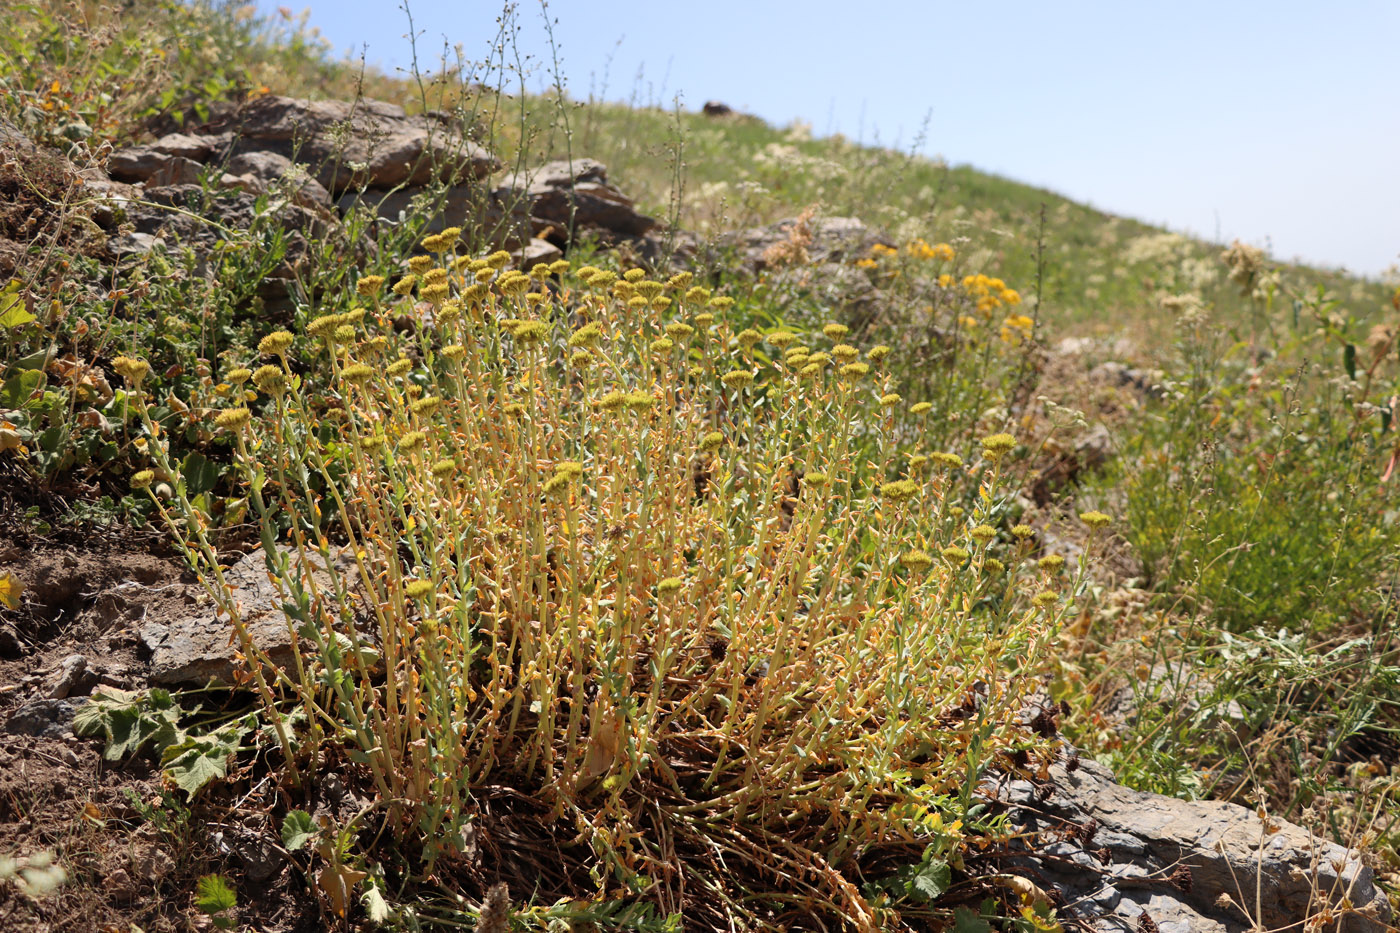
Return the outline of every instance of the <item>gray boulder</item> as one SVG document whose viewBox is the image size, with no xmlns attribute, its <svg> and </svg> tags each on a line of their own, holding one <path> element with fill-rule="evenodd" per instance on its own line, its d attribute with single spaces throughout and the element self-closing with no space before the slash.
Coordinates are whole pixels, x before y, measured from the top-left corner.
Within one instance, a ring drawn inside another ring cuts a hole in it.
<svg viewBox="0 0 1400 933">
<path fill-rule="evenodd" d="M 1390 929 L 1391 907 L 1357 852 L 1326 841 L 1291 823 L 1264 819 L 1244 807 L 1220 801 L 1188 801 L 1135 791 L 1115 783 L 1111 771 L 1085 760 L 1072 771 L 1059 764 L 1052 768 L 1049 782 L 1040 788 L 1025 780 L 1012 781 L 991 793 L 1007 807 L 1011 821 L 1029 842 L 1028 852 L 1012 861 L 1016 871 L 1058 896 L 1062 916 L 1078 916 L 1100 931 L 1151 930 L 1143 915 L 1162 933 L 1246 933 L 1253 930 L 1313 930 L 1343 933 L 1378 933 Z"/>
<path fill-rule="evenodd" d="M 607 180 L 607 167 L 595 160 L 581 157 L 573 162 L 557 161 L 507 175 L 492 191 L 492 201 L 496 211 L 502 216 L 512 216 L 522 204 L 528 215 L 532 233 L 562 245 L 567 238 L 571 220 L 576 229 L 582 228 L 626 238 L 642 237 L 658 227 L 658 221 L 637 211 L 633 200 Z"/>
<path fill-rule="evenodd" d="M 410 116 L 400 107 L 380 101 L 304 101 L 271 95 L 255 98 L 201 132 L 208 135 L 232 134 L 232 153 L 271 152 L 310 166 L 318 182 L 332 193 L 363 185 L 388 189 L 400 185 L 423 185 L 438 181 L 454 184 L 486 176 L 500 167 L 496 159 L 483 148 L 464 138 L 465 133 L 448 118 L 438 114 Z"/>
<path fill-rule="evenodd" d="M 153 620 L 142 625 L 139 635 L 151 655 L 149 680 L 152 684 L 166 686 L 217 684 L 225 686 L 233 684 L 240 645 L 228 616 L 207 600 L 188 615 L 170 622 Z M 294 640 L 282 608 L 283 598 L 277 585 L 269 577 L 261 550 L 248 554 L 224 572 L 252 642 L 276 665 L 284 667 L 291 665 Z M 328 568 L 319 564 L 319 557 L 313 556 L 313 577 L 321 588 L 332 586 L 331 574 L 347 577 L 355 565 L 349 553 L 336 556 Z"/>
</svg>

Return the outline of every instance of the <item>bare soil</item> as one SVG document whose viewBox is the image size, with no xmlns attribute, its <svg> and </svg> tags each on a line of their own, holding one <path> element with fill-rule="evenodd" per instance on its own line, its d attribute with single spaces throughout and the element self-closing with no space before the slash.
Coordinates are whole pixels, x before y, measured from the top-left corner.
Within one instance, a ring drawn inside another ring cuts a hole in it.
<svg viewBox="0 0 1400 933">
<path fill-rule="evenodd" d="M 7 931 L 204 931 L 213 925 L 194 905 L 196 882 L 201 875 L 220 872 L 238 892 L 238 929 L 286 933 L 324 929 L 317 903 L 297 866 L 282 850 L 268 813 L 278 801 L 260 761 L 234 763 L 230 780 L 187 806 L 180 792 L 163 787 L 158 762 L 146 754 L 117 764 L 103 760 L 101 740 L 72 735 L 71 714 L 99 687 L 145 688 L 148 665 L 138 628 L 185 613 L 198 585 L 158 537 L 129 531 L 72 533 L 43 539 L 15 533 L 12 522 L 0 536 L 0 567 L 26 584 L 19 610 L 0 609 L 0 854 L 21 856 L 51 851 L 69 876 L 63 887 L 43 898 L 24 897 L 13 885 L 0 884 L 0 929 Z M 246 698 L 210 695 L 209 706 L 246 704 Z"/>
</svg>

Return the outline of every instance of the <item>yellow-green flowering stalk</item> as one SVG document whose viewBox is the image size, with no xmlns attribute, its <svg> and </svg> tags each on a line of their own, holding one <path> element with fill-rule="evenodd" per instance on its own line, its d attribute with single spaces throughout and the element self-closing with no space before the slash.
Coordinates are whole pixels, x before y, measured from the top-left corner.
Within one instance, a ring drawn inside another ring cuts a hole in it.
<svg viewBox="0 0 1400 933">
<path fill-rule="evenodd" d="M 592 847 L 600 893 L 650 891 L 671 847 L 713 853 L 774 881 L 776 895 L 873 931 L 890 910 L 862 890 L 856 857 L 891 845 L 916 853 L 934 838 L 935 815 L 962 818 L 997 749 L 1050 749 L 1016 718 L 1063 607 L 1045 572 L 1025 591 L 1001 574 L 993 528 L 1001 462 L 1016 440 L 989 436 L 979 471 L 891 427 L 902 399 L 838 324 L 822 329 L 835 346 L 801 366 L 756 351 L 763 334 L 730 322 L 735 303 L 675 278 L 665 284 L 595 269 L 564 276 L 565 288 L 525 291 L 555 268 L 524 276 L 495 253 L 464 280 L 416 263 L 425 294 L 364 277 L 355 297 L 383 303 L 384 314 L 316 317 L 303 337 L 274 333 L 260 347 L 266 360 L 247 376 L 259 398 L 220 414 L 301 652 L 282 670 L 244 645 L 269 710 L 301 709 L 306 721 L 282 743 L 289 767 L 312 771 L 333 742 L 377 791 L 391 830 L 435 860 L 456 857 L 482 787 L 512 786 L 550 809 Z M 222 605 L 239 622 L 197 510 L 181 495 L 167 512 Z M 325 388 L 311 392 L 287 361 L 293 339 L 318 353 Z M 952 503 L 969 477 L 983 488 L 971 515 Z M 346 576 L 313 572 L 341 556 L 354 567 Z M 462 314 L 412 315 L 419 298 Z M 408 330 L 379 327 L 398 316 L 424 322 Z M 757 908 L 735 899 L 728 909 L 753 920 Z M 780 330 L 766 340 L 780 350 L 796 339 Z M 695 890 L 721 892 L 719 884 L 696 876 Z M 455 244 L 436 239 L 426 248 L 445 255 Z"/>
</svg>

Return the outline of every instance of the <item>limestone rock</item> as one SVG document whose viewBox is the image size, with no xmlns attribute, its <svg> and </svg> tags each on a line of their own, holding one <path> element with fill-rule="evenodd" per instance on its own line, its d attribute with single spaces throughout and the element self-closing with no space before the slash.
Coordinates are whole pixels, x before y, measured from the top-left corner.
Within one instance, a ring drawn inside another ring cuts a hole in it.
<svg viewBox="0 0 1400 933">
<path fill-rule="evenodd" d="M 500 166 L 488 151 L 464 138 L 461 129 L 441 115 L 410 116 L 399 106 L 374 100 L 312 102 L 270 95 L 253 99 L 201 131 L 205 135 L 232 134 L 232 153 L 271 152 L 310 166 L 315 178 L 331 193 L 361 185 L 390 189 L 401 184 L 424 185 L 438 180 L 454 184 L 489 174 Z"/>
<path fill-rule="evenodd" d="M 527 271 L 540 263 L 551 263 L 562 258 L 562 250 L 549 241 L 537 238 L 533 238 L 522 248 L 513 252 L 512 257 L 515 267 Z"/>
<path fill-rule="evenodd" d="M 258 151 L 241 153 L 228 160 L 227 174 L 238 177 L 251 177 L 263 183 L 264 187 L 285 180 L 289 182 L 296 202 L 302 206 L 330 209 L 333 205 L 330 194 L 322 184 L 310 176 L 304 168 L 285 156 L 275 152 Z"/>
<path fill-rule="evenodd" d="M 71 733 L 71 723 L 77 708 L 83 701 L 51 698 L 32 701 L 17 707 L 8 717 L 4 726 L 4 731 L 11 734 L 48 738 L 62 738 Z"/>
<path fill-rule="evenodd" d="M 227 686 L 233 682 L 235 652 L 239 649 L 235 633 L 228 617 L 211 603 L 204 603 L 189 615 L 171 622 L 147 622 L 141 626 L 139 636 L 151 652 L 150 683 L 163 686 L 218 684 Z M 276 584 L 269 579 L 263 554 L 260 549 L 247 555 L 225 571 L 225 579 L 233 587 L 233 596 L 240 608 L 240 616 L 254 644 L 267 654 L 272 663 L 282 666 L 291 664 L 293 641 L 281 606 L 283 599 Z M 332 573 L 345 576 L 353 566 L 353 558 L 346 553 L 334 558 L 329 571 L 317 564 L 313 574 L 320 585 L 330 587 Z"/>
<path fill-rule="evenodd" d="M 1250 809 L 1220 801 L 1188 801 L 1135 791 L 1116 784 L 1107 768 L 1084 760 L 1072 772 L 1059 764 L 1051 769 L 1050 783 L 1041 789 L 1024 780 L 1013 781 L 993 793 L 1007 808 L 1012 824 L 1034 840 L 1026 854 L 1013 860 L 1014 868 L 1048 890 L 1052 888 L 1073 908 L 1065 913 L 1087 919 L 1096 930 L 1144 929 L 1140 919 L 1145 912 L 1162 933 L 1244 933 L 1251 929 L 1304 929 L 1305 922 L 1331 908 L 1335 919 L 1314 928 L 1342 933 L 1381 933 L 1389 928 L 1390 907 L 1358 853 L 1315 837 L 1303 828 L 1282 821 L 1264 822 Z"/>
<path fill-rule="evenodd" d="M 405 188 L 386 190 L 372 188 L 344 193 L 335 202 L 342 216 L 361 206 L 388 223 L 398 223 L 415 216 L 429 218 L 423 233 L 436 233 L 448 227 L 459 227 L 470 230 L 476 230 L 480 218 L 485 218 L 489 209 L 487 193 L 482 186 L 475 184 L 449 186 L 442 190 Z M 528 218 L 520 218 L 499 231 L 488 217 L 483 226 L 488 240 L 499 245 L 518 246 L 521 241 L 521 229 L 528 237 Z"/>
<path fill-rule="evenodd" d="M 631 198 L 607 180 L 607 167 L 595 160 L 581 157 L 572 162 L 556 161 L 506 176 L 492 192 L 493 205 L 505 216 L 510 216 L 518 203 L 526 205 L 533 233 L 562 246 L 567 237 L 571 218 L 575 228 L 591 229 L 622 237 L 642 237 L 657 227 L 658 223 L 654 218 L 638 213 Z"/>
</svg>

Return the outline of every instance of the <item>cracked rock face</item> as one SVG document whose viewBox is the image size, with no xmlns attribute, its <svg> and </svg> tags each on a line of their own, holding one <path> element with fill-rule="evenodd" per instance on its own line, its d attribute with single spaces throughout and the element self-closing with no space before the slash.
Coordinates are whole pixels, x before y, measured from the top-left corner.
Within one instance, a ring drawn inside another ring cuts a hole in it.
<svg viewBox="0 0 1400 933">
<path fill-rule="evenodd" d="M 1013 825 L 1032 836 L 1033 851 L 1014 861 L 1017 871 L 1060 896 L 1060 916 L 1084 918 L 1097 930 L 1151 929 L 1141 920 L 1145 913 L 1162 933 L 1244 933 L 1253 929 L 1300 930 L 1307 921 L 1319 924 L 1311 929 L 1352 933 L 1379 933 L 1391 929 L 1389 903 L 1356 852 L 1326 841 L 1293 824 L 1275 820 L 1266 822 L 1244 806 L 1216 801 L 1187 801 L 1136 791 L 1116 784 L 1107 768 L 1085 760 L 1072 772 L 1058 765 L 1051 769 L 1050 796 L 1027 781 L 1012 781 L 993 793 L 1007 808 Z"/>
<path fill-rule="evenodd" d="M 228 617 L 210 602 L 203 602 L 188 615 L 171 623 L 149 622 L 141 626 L 140 637 L 151 652 L 150 682 L 155 685 L 171 686 L 215 684 L 222 686 L 233 685 L 238 643 Z M 270 579 L 261 549 L 245 556 L 223 573 L 240 608 L 240 616 L 254 644 L 276 665 L 285 667 L 291 665 L 293 637 L 281 607 L 283 598 L 277 585 Z M 344 553 L 332 561 L 331 571 L 344 577 L 353 572 L 353 558 Z M 312 574 L 320 587 L 330 587 L 330 573 L 318 564 Z"/>
</svg>

